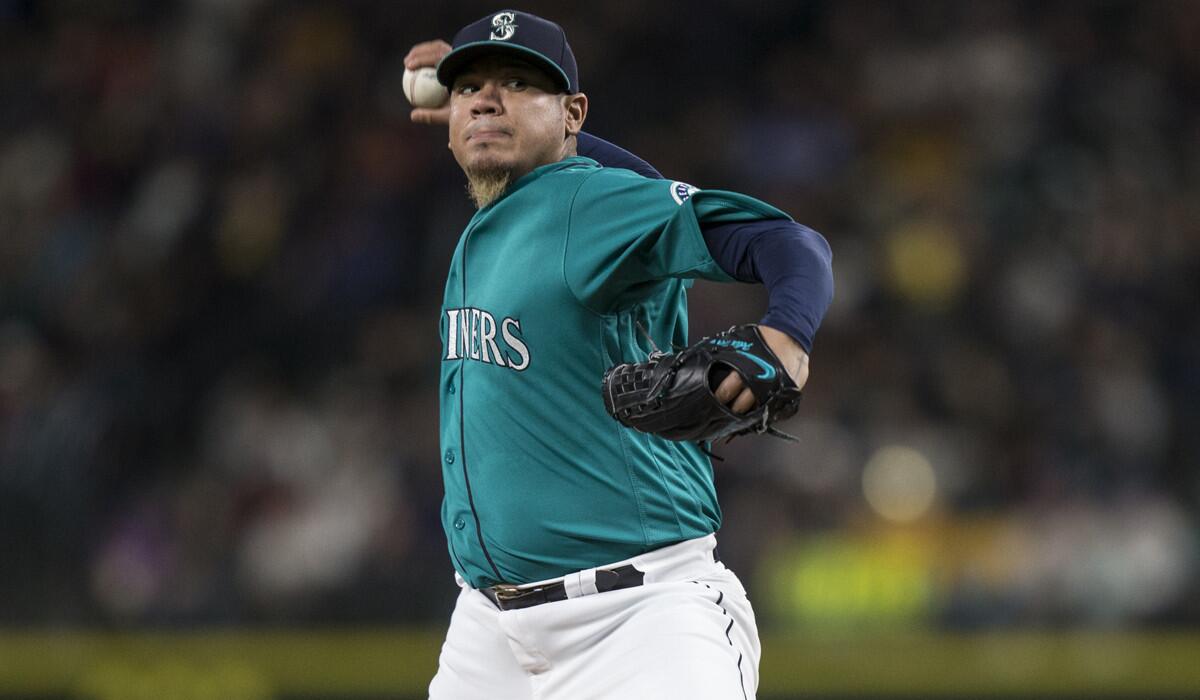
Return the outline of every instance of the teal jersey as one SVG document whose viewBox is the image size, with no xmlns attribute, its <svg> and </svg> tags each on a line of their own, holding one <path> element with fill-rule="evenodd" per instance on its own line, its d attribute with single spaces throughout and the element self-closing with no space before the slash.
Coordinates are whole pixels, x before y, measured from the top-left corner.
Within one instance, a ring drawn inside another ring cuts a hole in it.
<svg viewBox="0 0 1200 700">
<path fill-rule="evenodd" d="M 574 157 L 536 169 L 513 184 L 502 198 L 477 212 L 461 236 L 451 264 L 441 314 L 440 431 L 445 489 L 442 517 L 455 569 L 474 587 L 541 580 L 627 558 L 666 545 L 715 532 L 721 520 L 709 459 L 695 444 L 673 442 L 624 428 L 606 413 L 600 391 L 602 373 L 614 363 L 644 361 L 653 349 L 639 325 L 664 349 L 687 344 L 686 290 L 692 278 L 732 281 L 711 258 L 698 223 L 788 218 L 783 212 L 750 197 L 722 191 L 698 191 L 682 183 L 648 179 L 627 170 L 603 168 L 590 159 Z"/>
</svg>

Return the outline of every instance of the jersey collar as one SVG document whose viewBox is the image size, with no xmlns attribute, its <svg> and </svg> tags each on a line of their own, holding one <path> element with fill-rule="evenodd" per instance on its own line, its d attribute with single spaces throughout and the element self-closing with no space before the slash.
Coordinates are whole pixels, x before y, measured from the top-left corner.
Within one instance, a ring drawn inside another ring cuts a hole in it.
<svg viewBox="0 0 1200 700">
<path fill-rule="evenodd" d="M 481 213 L 489 210 L 497 204 L 528 184 L 548 174 L 564 170 L 580 168 L 597 168 L 601 167 L 599 163 L 593 159 L 581 156 L 572 156 L 559 161 L 541 166 L 524 175 L 507 188 L 503 195 L 476 213 Z"/>
</svg>

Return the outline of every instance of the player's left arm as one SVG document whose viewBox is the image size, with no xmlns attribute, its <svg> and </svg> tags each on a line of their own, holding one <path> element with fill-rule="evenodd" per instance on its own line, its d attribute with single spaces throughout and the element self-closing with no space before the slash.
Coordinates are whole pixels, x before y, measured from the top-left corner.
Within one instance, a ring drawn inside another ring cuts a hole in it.
<svg viewBox="0 0 1200 700">
<path fill-rule="evenodd" d="M 749 222 L 702 226 L 705 242 L 714 260 L 725 273 L 738 281 L 764 284 L 768 294 L 768 311 L 758 324 L 763 337 L 799 387 L 804 387 L 809 375 L 809 360 L 814 338 L 833 297 L 832 253 L 827 241 L 816 231 L 789 220 L 761 220 Z M 739 414 L 745 412 L 755 405 L 755 397 L 744 385 L 739 374 L 735 372 L 728 375 L 715 392 L 717 399 Z"/>
<path fill-rule="evenodd" d="M 762 220 L 747 223 L 701 224 L 705 240 L 713 258 L 726 274 L 742 282 L 762 283 L 768 291 L 769 309 L 759 325 L 764 339 L 801 389 L 807 381 L 813 339 L 832 298 L 833 288 L 830 246 L 818 232 L 789 220 Z M 580 132 L 577 153 L 595 160 L 604 166 L 626 168 L 651 179 L 663 179 L 660 172 L 639 156 L 592 134 Z M 755 398 L 737 373 L 731 373 L 716 391 L 717 398 L 741 414 L 754 406 Z"/>
<path fill-rule="evenodd" d="M 824 239 L 814 231 L 788 220 L 764 220 L 747 223 L 701 225 L 705 240 L 715 262 L 729 276 L 744 282 L 761 282 L 768 289 L 769 311 L 760 323 L 761 334 L 800 388 L 807 382 L 812 339 L 832 297 L 833 289 L 830 248 Z M 580 132 L 576 152 L 605 166 L 624 168 L 654 180 L 663 176 L 649 163 L 628 151 L 586 132 Z M 750 410 L 755 399 L 736 373 L 731 373 L 717 389 L 716 396 L 738 413 Z M 441 39 L 419 43 L 405 56 L 404 65 L 410 69 L 436 65 L 452 47 Z M 449 106 L 435 109 L 414 108 L 411 115 L 413 122 L 444 125 L 449 121 Z"/>
</svg>

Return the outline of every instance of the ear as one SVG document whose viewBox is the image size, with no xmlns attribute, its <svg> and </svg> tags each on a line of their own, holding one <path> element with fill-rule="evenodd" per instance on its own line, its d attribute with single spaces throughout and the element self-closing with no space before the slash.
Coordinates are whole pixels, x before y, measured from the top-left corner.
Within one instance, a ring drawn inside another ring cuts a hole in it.
<svg viewBox="0 0 1200 700">
<path fill-rule="evenodd" d="M 587 95 L 581 93 L 564 95 L 565 128 L 567 137 L 577 135 L 581 130 L 587 115 L 588 103 Z"/>
</svg>

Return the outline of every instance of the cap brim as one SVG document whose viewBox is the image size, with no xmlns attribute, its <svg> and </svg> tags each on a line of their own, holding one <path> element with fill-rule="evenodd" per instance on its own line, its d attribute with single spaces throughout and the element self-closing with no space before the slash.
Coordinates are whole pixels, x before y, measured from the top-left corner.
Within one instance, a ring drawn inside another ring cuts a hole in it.
<svg viewBox="0 0 1200 700">
<path fill-rule="evenodd" d="M 507 54 L 522 58 L 536 65 L 547 73 L 564 93 L 572 91 L 567 75 L 559 66 L 544 55 L 526 47 L 501 41 L 480 41 L 468 43 L 456 48 L 442 58 L 436 69 L 438 81 L 448 88 L 452 87 L 454 79 L 471 61 L 488 54 Z"/>
</svg>

